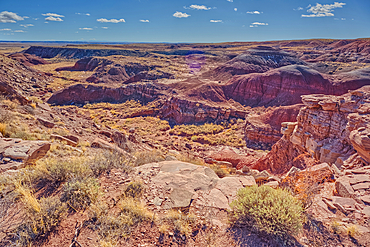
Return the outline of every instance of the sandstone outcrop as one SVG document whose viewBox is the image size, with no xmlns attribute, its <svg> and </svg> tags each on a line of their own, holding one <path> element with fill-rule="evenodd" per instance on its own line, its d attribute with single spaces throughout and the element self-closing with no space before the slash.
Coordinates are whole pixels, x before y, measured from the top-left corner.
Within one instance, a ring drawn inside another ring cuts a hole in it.
<svg viewBox="0 0 370 247">
<path fill-rule="evenodd" d="M 301 107 L 305 105 L 301 104 L 295 104 L 297 105 L 285 106 L 281 106 L 273 109 L 261 114 L 256 114 L 252 115 L 250 114 L 246 116 L 245 130 L 245 134 L 246 140 L 248 146 L 253 148 L 268 149 L 280 139 L 285 132 L 281 132 L 282 123 L 287 122 L 291 122 L 295 121 Z M 289 124 L 285 124 L 285 127 L 287 127 L 287 131 L 293 131 L 295 126 Z"/>
<path fill-rule="evenodd" d="M 190 210 L 198 210 L 204 208 L 215 208 L 219 210 L 225 210 L 230 209 L 229 204 L 232 200 L 236 199 L 236 191 L 246 186 L 251 186 L 256 184 L 254 178 L 250 176 L 246 176 L 218 178 L 214 171 L 207 167 L 201 166 L 179 161 L 162 161 L 164 162 L 146 164 L 136 168 L 136 174 L 141 177 L 146 185 L 150 188 L 151 192 L 146 199 L 148 204 L 154 205 L 163 209 L 178 208 L 186 208 L 190 207 Z"/>
<path fill-rule="evenodd" d="M 306 167 L 308 163 L 294 164 L 299 158 L 306 156 L 316 162 L 326 162 L 330 164 L 336 164 L 339 168 L 343 166 L 347 168 L 359 161 L 352 155 L 356 152 L 362 157 L 363 163 L 368 164 L 369 146 L 368 142 L 369 116 L 370 86 L 366 86 L 355 90 L 341 96 L 319 95 L 312 95 L 302 96 L 302 100 L 305 106 L 299 112 L 296 123 L 284 123 L 282 130 L 283 136 L 272 148 L 271 152 L 257 162 L 256 167 L 260 170 L 269 169 L 273 172 L 285 171 L 290 169 L 291 166 L 301 166 Z"/>
<path fill-rule="evenodd" d="M 43 141 L 27 141 L 20 139 L 4 138 L 0 138 L 0 173 L 9 170 L 17 170 L 23 168 L 29 164 L 33 164 L 39 159 L 45 156 L 50 148 L 50 143 Z"/>
</svg>

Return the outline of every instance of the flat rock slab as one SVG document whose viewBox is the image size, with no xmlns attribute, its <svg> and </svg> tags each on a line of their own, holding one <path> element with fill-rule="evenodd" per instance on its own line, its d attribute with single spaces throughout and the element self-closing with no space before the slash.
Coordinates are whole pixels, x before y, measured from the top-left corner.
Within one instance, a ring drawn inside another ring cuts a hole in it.
<svg viewBox="0 0 370 247">
<path fill-rule="evenodd" d="M 198 205 L 207 207 L 211 207 L 221 209 L 230 209 L 229 204 L 236 199 L 237 191 L 246 186 L 251 186 L 257 184 L 252 176 L 228 177 L 220 179 L 213 170 L 205 166 L 201 166 L 175 160 L 146 164 L 142 166 L 135 168 L 140 175 L 149 185 L 164 191 L 168 196 L 168 201 L 164 200 L 162 204 L 154 203 L 158 206 L 173 208 L 181 208 L 193 205 L 193 202 Z M 155 198 L 159 196 L 166 198 L 167 196 L 163 194 L 161 195 L 153 195 Z"/>
<path fill-rule="evenodd" d="M 0 157 L 4 157 L 0 161 L 0 173 L 9 170 L 14 170 L 19 169 L 24 167 L 28 164 L 32 164 L 36 162 L 40 158 L 44 157 L 50 148 L 50 143 L 45 141 L 31 141 L 19 139 L 7 138 L 0 138 Z"/>
<path fill-rule="evenodd" d="M 363 183 L 359 183 L 352 186 L 355 191 L 360 190 L 366 190 L 370 188 L 370 182 L 367 182 Z"/>
<path fill-rule="evenodd" d="M 353 175 L 353 177 L 349 179 L 350 184 L 352 185 L 360 183 L 369 182 L 370 182 L 370 176 L 368 175 Z"/>
<path fill-rule="evenodd" d="M 370 206 L 365 206 L 363 210 L 362 209 L 362 213 L 368 216 L 369 218 L 370 216 Z"/>
<path fill-rule="evenodd" d="M 361 196 L 360 199 L 364 202 L 368 204 L 370 204 L 370 195 L 364 195 L 366 196 Z"/>
<path fill-rule="evenodd" d="M 224 177 L 218 181 L 216 186 L 215 188 L 221 191 L 228 199 L 229 203 L 236 199 L 237 190 L 243 188 L 243 184 L 241 182 L 238 177 Z"/>
</svg>

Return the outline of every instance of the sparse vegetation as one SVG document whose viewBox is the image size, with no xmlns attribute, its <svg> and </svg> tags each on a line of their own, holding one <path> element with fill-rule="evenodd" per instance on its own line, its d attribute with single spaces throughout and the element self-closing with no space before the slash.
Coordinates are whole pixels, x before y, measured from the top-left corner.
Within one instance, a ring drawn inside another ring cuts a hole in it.
<svg viewBox="0 0 370 247">
<path fill-rule="evenodd" d="M 172 229 L 175 233 L 187 236 L 190 236 L 195 226 L 196 220 L 196 216 L 190 213 L 189 214 L 185 214 L 180 211 L 172 210 L 171 210 L 162 218 L 161 219 L 161 225 L 164 225 L 161 228 L 162 231 L 169 230 L 167 229 Z"/>
<path fill-rule="evenodd" d="M 273 189 L 267 186 L 251 186 L 238 190 L 237 199 L 231 203 L 230 219 L 233 225 L 242 225 L 250 227 L 254 231 L 271 235 L 282 241 L 289 239 L 289 237 L 297 234 L 302 227 L 303 221 L 303 209 L 301 203 L 287 191 L 282 189 Z"/>
<path fill-rule="evenodd" d="M 78 179 L 74 178 L 69 181 L 63 185 L 63 192 L 61 197 L 61 201 L 66 202 L 70 207 L 76 211 L 78 210 L 85 209 L 91 204 L 96 202 L 99 194 L 99 182 L 94 178 L 89 177 L 85 178 Z"/>
<path fill-rule="evenodd" d="M 135 166 L 138 166 L 149 163 L 163 161 L 165 160 L 162 153 L 158 150 L 151 150 L 153 151 L 148 151 L 138 152 L 133 155 L 136 157 L 135 163 Z"/>
<path fill-rule="evenodd" d="M 38 200 L 34 198 L 31 200 L 28 198 L 23 200 L 26 205 L 26 218 L 22 224 L 16 229 L 15 242 L 21 246 L 28 246 L 34 240 L 38 237 L 43 235 L 49 232 L 58 225 L 61 220 L 65 217 L 67 212 L 67 208 L 65 204 L 60 202 L 59 198 L 55 197 L 49 197 L 47 198 L 42 198 Z"/>
</svg>

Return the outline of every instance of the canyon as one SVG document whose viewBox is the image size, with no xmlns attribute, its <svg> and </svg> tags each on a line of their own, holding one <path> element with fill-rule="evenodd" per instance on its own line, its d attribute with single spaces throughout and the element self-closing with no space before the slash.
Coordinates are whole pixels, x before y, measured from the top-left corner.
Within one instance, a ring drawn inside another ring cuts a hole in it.
<svg viewBox="0 0 370 247">
<path fill-rule="evenodd" d="M 148 188 L 142 201 L 154 214 L 163 215 L 171 209 L 194 214 L 199 218 L 211 219 L 210 224 L 225 232 L 231 202 L 237 198 L 237 190 L 246 187 L 261 185 L 289 190 L 302 200 L 307 214 L 320 224 L 320 233 L 314 231 L 307 225 L 301 238 L 294 239 L 296 246 L 308 246 L 305 240 L 315 241 L 316 247 L 327 243 L 319 236 L 330 234 L 330 245 L 363 246 L 370 244 L 370 43 L 368 39 L 346 40 L 317 40 L 250 42 L 237 42 L 213 44 L 139 44 L 103 45 L 31 46 L 18 53 L 0 54 L 0 173 L 6 177 L 16 177 L 31 171 L 32 177 L 48 169 L 53 160 L 86 159 L 95 165 L 97 154 L 113 153 L 125 160 L 124 164 L 133 164 L 129 172 L 113 168 L 108 172 L 97 173 L 96 178 L 104 192 L 104 201 L 113 202 L 111 208 L 115 210 L 115 202 L 121 200 L 122 193 L 132 181 L 141 181 Z M 41 246 L 46 246 L 59 241 L 67 243 L 73 231 L 47 236 Z M 359 234 L 349 237 L 335 235 L 330 231 L 334 221 L 343 230 L 355 226 Z M 0 223 L 1 244 L 8 244 L 10 231 L 6 224 Z M 72 212 L 73 223 L 88 220 L 76 210 Z M 186 241 L 177 233 L 165 239 L 169 247 L 171 241 Z M 275 242 L 256 235 L 256 241 L 274 246 Z M 40 199 L 45 192 L 36 185 L 35 194 Z M 92 229 L 82 226 L 82 236 L 86 237 Z M 9 184 L 4 182 L 4 195 L 10 194 Z M 61 224 L 73 224 L 66 219 Z M 9 206 L 7 213 L 15 211 Z"/>
</svg>

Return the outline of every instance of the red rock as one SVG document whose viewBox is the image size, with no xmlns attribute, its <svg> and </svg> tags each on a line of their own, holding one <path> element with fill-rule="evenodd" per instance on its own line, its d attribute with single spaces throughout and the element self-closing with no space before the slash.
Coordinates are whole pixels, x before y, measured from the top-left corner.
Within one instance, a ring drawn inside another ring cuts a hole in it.
<svg viewBox="0 0 370 247">
<path fill-rule="evenodd" d="M 354 198 L 355 197 L 355 193 L 349 182 L 348 178 L 344 177 L 340 177 L 342 178 L 337 179 L 335 183 L 335 187 L 338 194 L 339 195 L 342 197 L 350 198 Z"/>
<path fill-rule="evenodd" d="M 71 139 L 58 135 L 53 134 L 50 136 L 53 140 L 54 139 L 64 142 L 68 145 L 75 147 L 77 146 L 77 142 L 71 140 Z"/>
<path fill-rule="evenodd" d="M 43 125 L 48 128 L 53 128 L 55 125 L 56 124 L 52 122 L 43 118 L 39 117 L 36 119 Z"/>
<path fill-rule="evenodd" d="M 9 56 L 9 57 L 22 63 L 27 66 L 30 66 L 42 64 L 49 64 L 51 63 L 37 56 L 26 53 L 15 53 L 10 55 Z"/>
</svg>

